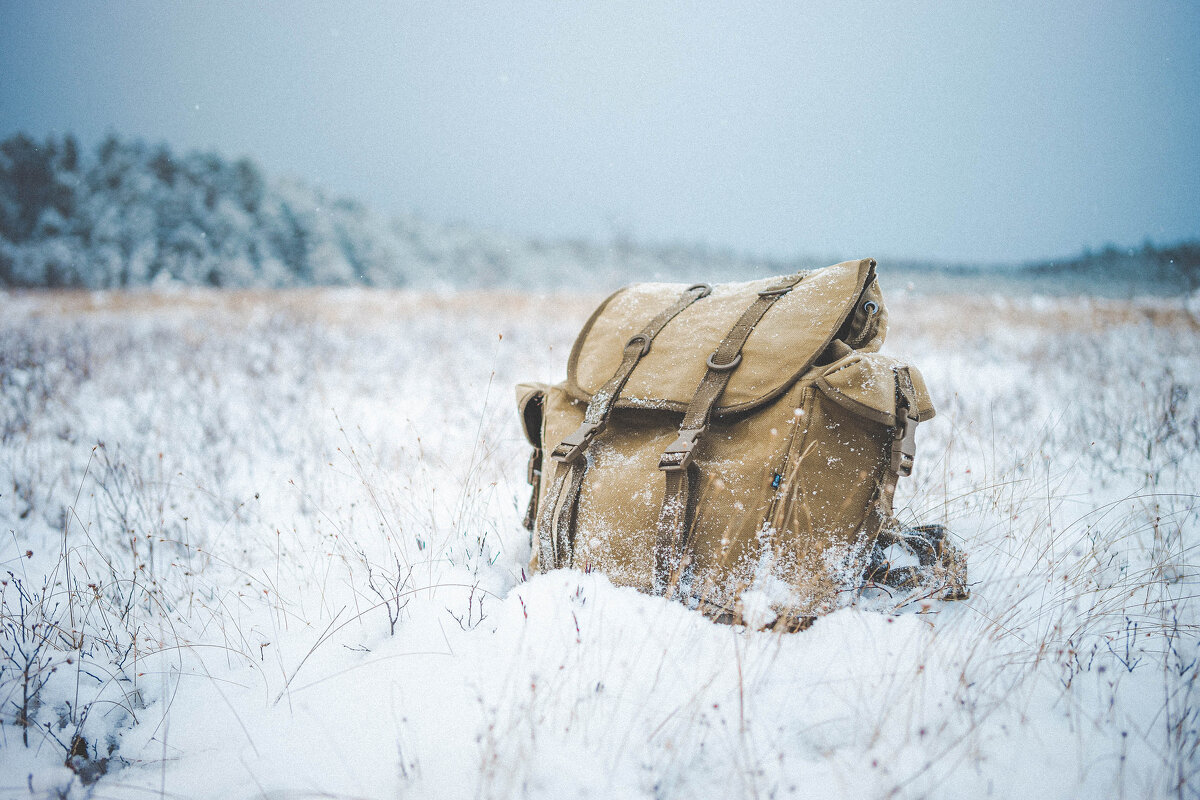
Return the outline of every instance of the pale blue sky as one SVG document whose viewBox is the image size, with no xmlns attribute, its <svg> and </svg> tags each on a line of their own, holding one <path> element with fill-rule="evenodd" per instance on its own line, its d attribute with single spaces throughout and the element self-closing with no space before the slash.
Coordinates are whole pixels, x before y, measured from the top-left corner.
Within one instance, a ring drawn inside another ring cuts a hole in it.
<svg viewBox="0 0 1200 800">
<path fill-rule="evenodd" d="M 90 144 L 108 131 L 259 160 L 270 171 L 299 175 L 386 212 L 418 210 L 428 216 L 547 236 L 628 234 L 649 241 L 696 241 L 773 255 L 867 252 L 881 256 L 1005 261 L 1059 255 L 1111 241 L 1127 245 L 1200 236 L 1200 4 L 1163 2 L 947 3 L 408 3 L 0 2 L 0 135 L 74 132 Z"/>
</svg>

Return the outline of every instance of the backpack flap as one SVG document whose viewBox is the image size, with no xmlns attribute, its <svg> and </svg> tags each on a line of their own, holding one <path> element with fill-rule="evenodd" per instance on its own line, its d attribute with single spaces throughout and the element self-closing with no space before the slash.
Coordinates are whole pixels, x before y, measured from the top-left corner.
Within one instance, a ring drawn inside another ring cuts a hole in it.
<svg viewBox="0 0 1200 800">
<path fill-rule="evenodd" d="M 874 260 L 861 259 L 810 272 L 768 309 L 741 347 L 741 359 L 713 412 L 717 416 L 754 409 L 779 396 L 815 363 L 834 338 L 852 331 L 866 349 L 876 349 L 883 339 L 883 304 L 874 285 Z M 764 290 L 779 284 L 779 277 L 745 283 L 717 285 L 707 297 L 687 307 L 657 335 L 625 383 L 615 407 L 620 408 L 647 408 L 684 412 L 707 370 L 707 359 L 716 351 L 736 321 Z M 588 401 L 615 374 L 629 340 L 660 310 L 671 305 L 683 288 L 678 284 L 637 284 L 618 291 L 604 302 L 585 325 L 575 343 L 568 364 L 567 391 L 578 400 Z"/>
<path fill-rule="evenodd" d="M 917 369 L 893 358 L 873 353 L 861 353 L 855 352 L 832 364 L 814 383 L 825 397 L 841 406 L 850 412 L 888 427 L 897 426 L 897 372 L 906 369 L 912 385 L 911 392 L 914 401 L 911 410 L 919 423 L 933 418 L 935 411 L 923 378 Z"/>
</svg>

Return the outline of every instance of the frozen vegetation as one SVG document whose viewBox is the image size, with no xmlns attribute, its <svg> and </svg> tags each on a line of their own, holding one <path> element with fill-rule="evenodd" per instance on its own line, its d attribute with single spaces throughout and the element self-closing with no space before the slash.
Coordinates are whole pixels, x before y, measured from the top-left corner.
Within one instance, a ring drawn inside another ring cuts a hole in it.
<svg viewBox="0 0 1200 800">
<path fill-rule="evenodd" d="M 891 282 L 881 268 L 893 320 L 888 352 L 911 356 L 928 378 L 940 415 L 920 428 L 916 473 L 900 487 L 904 520 L 947 523 L 969 554 L 973 597 L 958 604 L 876 593 L 794 635 L 768 635 L 714 624 L 676 604 L 613 586 L 601 575 L 564 571 L 528 577 L 529 538 L 521 527 L 526 451 L 512 408 L 511 385 L 520 379 L 560 380 L 571 340 L 597 298 L 577 295 L 325 290 L 24 293 L 0 294 L 0 558 L 0 797 L 291 797 L 548 798 L 1197 797 L 1200 782 L 1200 700 L 1196 549 L 1200 539 L 1200 321 L 1185 301 L 912 296 Z"/>
</svg>

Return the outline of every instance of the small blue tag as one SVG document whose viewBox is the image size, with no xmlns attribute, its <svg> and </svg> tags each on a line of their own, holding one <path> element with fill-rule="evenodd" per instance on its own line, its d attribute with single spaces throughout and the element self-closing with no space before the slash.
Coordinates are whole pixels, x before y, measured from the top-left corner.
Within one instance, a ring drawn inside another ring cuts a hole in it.
<svg viewBox="0 0 1200 800">
<path fill-rule="evenodd" d="M 771 487 L 774 489 L 778 489 L 782 481 L 782 475 L 778 473 L 775 473 L 772 480 Z"/>
</svg>

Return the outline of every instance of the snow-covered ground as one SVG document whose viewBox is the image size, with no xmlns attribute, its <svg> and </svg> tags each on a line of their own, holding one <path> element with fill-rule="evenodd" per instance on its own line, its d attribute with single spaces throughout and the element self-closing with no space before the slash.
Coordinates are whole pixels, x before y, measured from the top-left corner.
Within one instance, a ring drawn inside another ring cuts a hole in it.
<svg viewBox="0 0 1200 800">
<path fill-rule="evenodd" d="M 0 528 L 4 577 L 0 640 L 0 797 L 839 798 L 903 797 L 1186 797 L 1200 794 L 1200 699 L 1196 548 L 1200 541 L 1200 322 L 1182 301 L 888 295 L 893 327 L 886 351 L 911 357 L 927 378 L 940 414 L 919 430 L 916 474 L 902 483 L 898 504 L 906 521 L 947 522 L 969 554 L 973 598 L 956 604 L 871 596 L 793 636 L 756 633 L 713 624 L 676 604 L 612 586 L 603 576 L 564 571 L 527 577 L 528 537 L 522 526 L 526 448 L 513 414 L 512 383 L 561 379 L 571 341 L 596 297 L 304 290 L 284 293 L 0 294 Z"/>
</svg>

